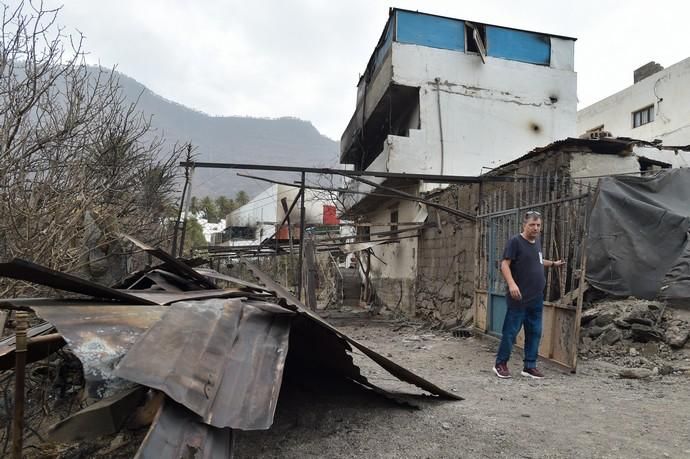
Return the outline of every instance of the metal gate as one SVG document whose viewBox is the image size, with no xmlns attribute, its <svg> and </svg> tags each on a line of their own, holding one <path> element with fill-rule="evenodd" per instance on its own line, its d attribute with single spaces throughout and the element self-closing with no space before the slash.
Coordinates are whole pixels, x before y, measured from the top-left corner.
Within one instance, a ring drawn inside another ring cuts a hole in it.
<svg viewBox="0 0 690 459">
<path fill-rule="evenodd" d="M 506 186 L 484 194 L 480 202 L 480 212 L 478 216 L 478 279 L 475 301 L 478 306 L 474 325 L 493 336 L 500 337 L 506 310 L 506 284 L 500 272 L 500 264 L 505 244 L 510 237 L 520 232 L 524 211 L 535 210 L 541 213 L 543 222 L 541 239 L 544 258 L 551 260 L 563 259 L 566 263 L 565 267 L 548 269 L 543 318 L 543 334 L 538 355 L 574 371 L 577 363 L 577 348 L 579 337 L 582 295 L 587 286 L 584 280 L 586 257 L 585 243 L 590 204 L 590 194 L 579 184 L 567 179 L 546 175 L 534 180 L 514 186 L 510 193 Z M 522 347 L 523 337 L 522 331 L 516 341 Z"/>
</svg>

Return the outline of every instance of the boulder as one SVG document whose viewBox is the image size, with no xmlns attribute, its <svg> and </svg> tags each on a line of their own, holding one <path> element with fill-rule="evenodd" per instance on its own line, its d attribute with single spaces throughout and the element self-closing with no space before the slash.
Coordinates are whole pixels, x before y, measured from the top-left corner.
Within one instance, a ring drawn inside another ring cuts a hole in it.
<svg viewBox="0 0 690 459">
<path fill-rule="evenodd" d="M 627 368 L 620 370 L 619 375 L 621 378 L 630 379 L 643 379 L 651 377 L 653 374 L 652 370 L 644 368 Z"/>
<path fill-rule="evenodd" d="M 642 317 L 629 317 L 625 319 L 625 321 L 631 324 L 638 324 L 647 326 L 651 326 L 650 327 L 654 325 L 654 321 L 648 318 Z"/>
<path fill-rule="evenodd" d="M 656 329 L 651 326 L 637 323 L 633 323 L 630 330 L 631 332 L 631 339 L 638 342 L 660 341 L 663 339 L 663 335 Z"/>
<path fill-rule="evenodd" d="M 593 320 L 598 317 L 601 312 L 598 308 L 593 308 L 583 311 L 581 317 L 581 324 L 583 325 L 589 323 Z"/>
<path fill-rule="evenodd" d="M 676 348 L 682 348 L 688 340 L 690 335 L 690 331 L 688 328 L 676 325 L 674 325 L 667 329 L 664 335 L 664 341 L 670 346 Z"/>
<path fill-rule="evenodd" d="M 594 320 L 594 324 L 601 327 L 604 327 L 614 322 L 616 315 L 610 312 L 606 312 L 606 313 L 601 314 L 597 317 Z"/>
<path fill-rule="evenodd" d="M 603 344 L 608 345 L 613 345 L 621 339 L 622 335 L 621 331 L 614 327 L 612 327 L 607 330 L 601 335 L 600 340 Z"/>
<path fill-rule="evenodd" d="M 594 325 L 586 329 L 586 336 L 587 336 L 591 338 L 596 338 L 602 334 L 605 330 L 604 328 L 596 325 Z"/>
<path fill-rule="evenodd" d="M 629 329 L 631 328 L 631 324 L 621 319 L 616 319 L 615 321 L 614 319 L 614 324 L 618 327 L 624 329 Z"/>
</svg>

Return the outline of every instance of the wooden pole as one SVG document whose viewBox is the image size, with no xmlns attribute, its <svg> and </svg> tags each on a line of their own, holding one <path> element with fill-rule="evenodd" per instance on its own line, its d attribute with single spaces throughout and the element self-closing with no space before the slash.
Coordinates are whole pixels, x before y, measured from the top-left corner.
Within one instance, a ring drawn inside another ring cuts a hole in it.
<svg viewBox="0 0 690 459">
<path fill-rule="evenodd" d="M 12 458 L 17 459 L 22 459 L 24 418 L 25 386 L 25 372 L 27 344 L 28 313 L 21 311 L 17 311 L 16 316 L 15 347 L 15 398 L 12 437 Z"/>
<path fill-rule="evenodd" d="M 300 191 L 301 189 L 300 204 L 300 242 L 299 247 L 298 270 L 297 298 L 302 301 L 303 274 L 302 271 L 303 264 L 304 244 L 305 222 L 305 172 L 301 172 L 301 184 Z"/>
<path fill-rule="evenodd" d="M 310 238 L 305 238 L 304 241 L 306 277 L 306 288 L 305 299 L 306 304 L 311 310 L 315 311 L 317 307 L 316 292 L 317 275 L 316 270 L 314 241 Z"/>
</svg>

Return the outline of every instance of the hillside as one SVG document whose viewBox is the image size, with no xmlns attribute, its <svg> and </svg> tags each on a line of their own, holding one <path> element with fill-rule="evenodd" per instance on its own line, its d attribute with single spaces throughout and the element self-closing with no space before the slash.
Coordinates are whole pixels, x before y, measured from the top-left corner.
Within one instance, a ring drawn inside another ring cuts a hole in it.
<svg viewBox="0 0 690 459">
<path fill-rule="evenodd" d="M 320 134 L 310 122 L 294 118 L 269 119 L 231 116 L 227 117 L 210 116 L 166 99 L 156 94 L 137 81 L 120 73 L 120 83 L 126 96 L 132 101 L 139 97 L 138 108 L 151 117 L 157 134 L 166 138 L 169 148 L 177 141 L 183 142 L 190 141 L 196 147 L 197 161 L 248 163 L 319 167 L 336 167 L 338 163 L 338 143 Z M 221 195 L 234 196 L 237 191 L 245 190 L 251 197 L 271 185 L 267 183 L 236 176 L 236 171 L 199 169 L 194 174 L 193 194 L 197 196 L 216 196 Z M 275 173 L 272 177 L 282 180 L 295 180 L 293 175 Z M 241 171 L 244 173 L 263 176 L 272 175 L 264 172 Z"/>
</svg>

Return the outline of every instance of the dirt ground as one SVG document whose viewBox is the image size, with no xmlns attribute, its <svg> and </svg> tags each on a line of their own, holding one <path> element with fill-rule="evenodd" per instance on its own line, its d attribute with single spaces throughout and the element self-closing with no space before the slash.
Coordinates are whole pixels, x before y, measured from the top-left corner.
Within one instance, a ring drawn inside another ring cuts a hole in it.
<svg viewBox="0 0 690 459">
<path fill-rule="evenodd" d="M 417 405 L 419 409 L 404 408 L 376 394 L 364 394 L 359 390 L 292 387 L 281 394 L 274 426 L 269 431 L 237 433 L 237 457 L 335 457 L 414 457 L 425 458 L 464 457 L 573 458 L 690 457 L 690 377 L 687 373 L 658 376 L 643 380 L 619 379 L 617 366 L 607 361 L 581 360 L 576 374 L 567 374 L 545 364 L 541 365 L 548 378 L 538 381 L 519 376 L 521 356 L 515 355 L 509 365 L 515 376 L 510 380 L 499 380 L 492 371 L 496 343 L 476 338 L 456 338 L 444 333 L 423 331 L 413 325 L 404 326 L 396 322 L 355 318 L 327 319 L 350 335 L 444 388 L 465 397 L 463 401 L 439 401 L 423 395 L 416 387 L 400 382 L 357 351 L 353 356 L 372 383 L 390 390 L 410 394 L 404 398 Z"/>
</svg>

